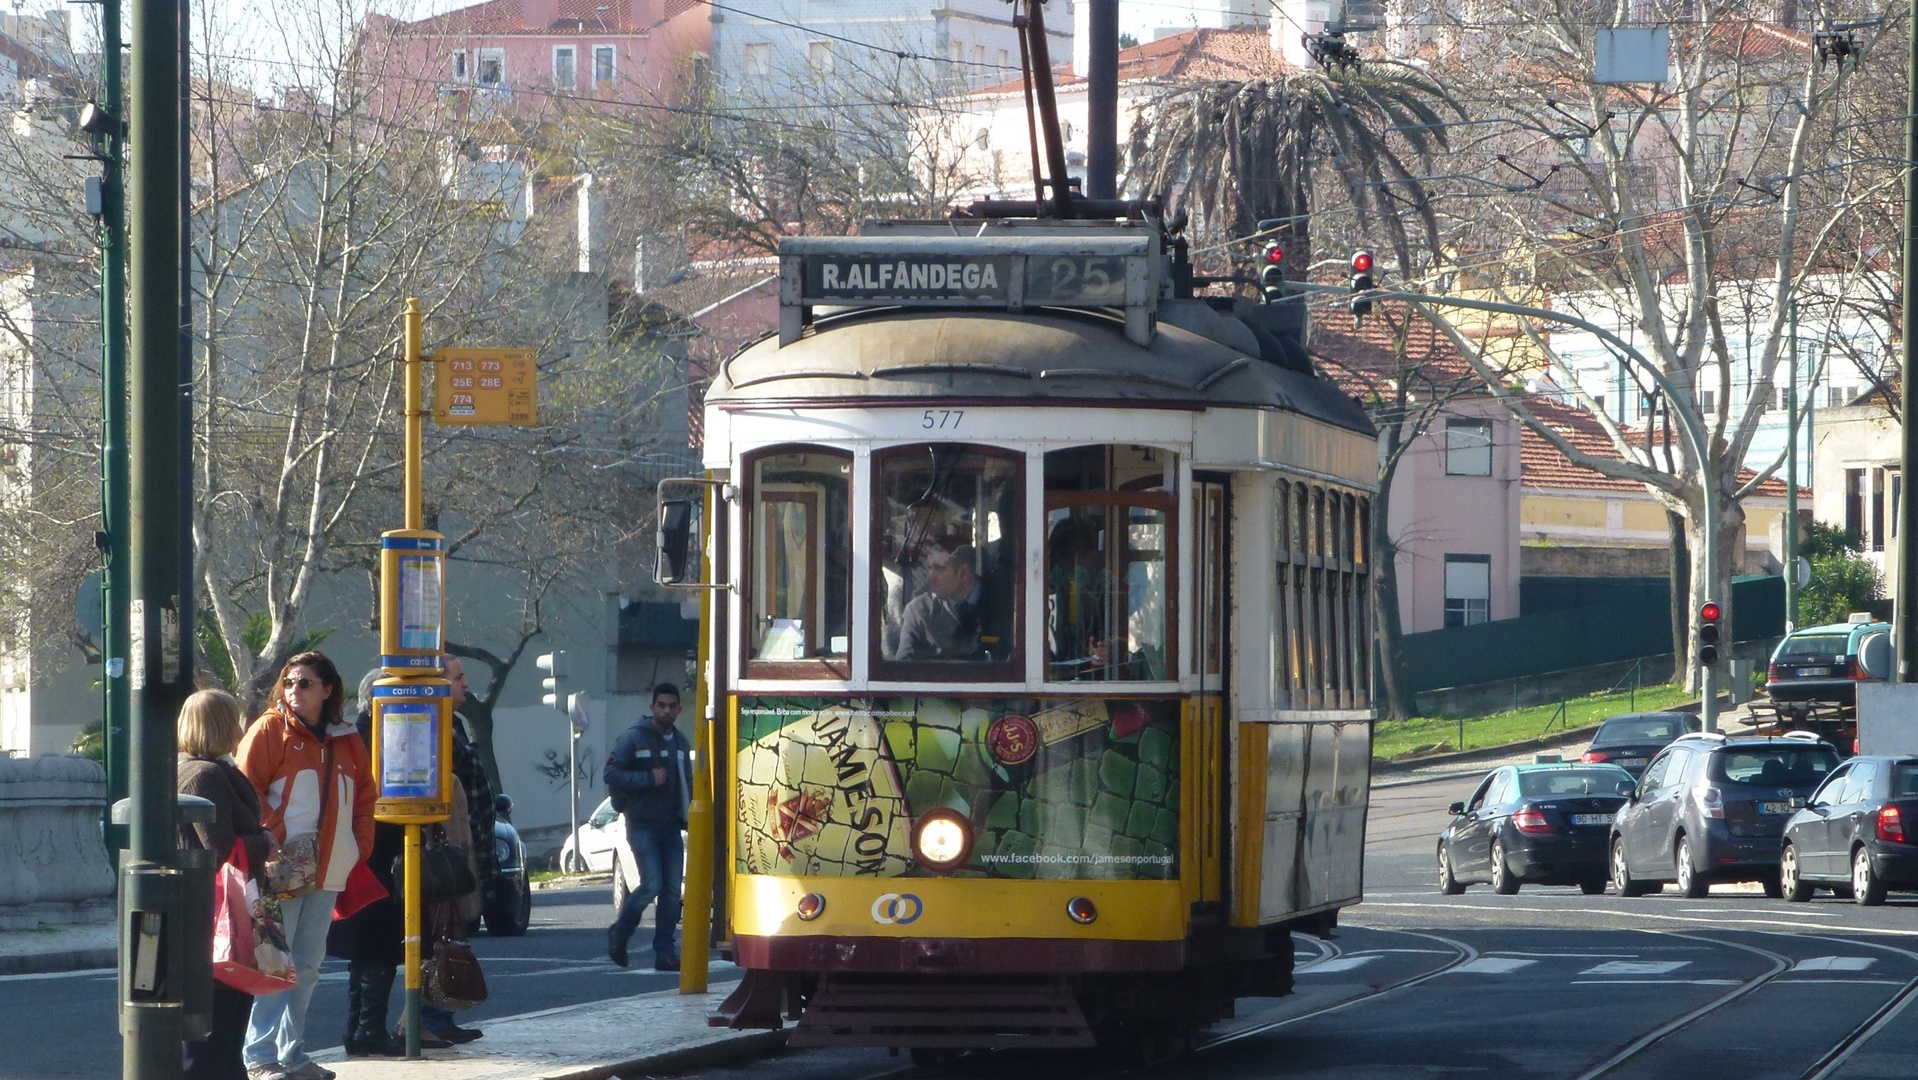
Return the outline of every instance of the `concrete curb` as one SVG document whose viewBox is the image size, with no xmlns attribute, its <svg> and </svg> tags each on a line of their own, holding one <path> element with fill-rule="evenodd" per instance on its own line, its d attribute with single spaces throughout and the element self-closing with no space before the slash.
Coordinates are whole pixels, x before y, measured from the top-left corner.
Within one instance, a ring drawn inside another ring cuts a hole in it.
<svg viewBox="0 0 1918 1080">
<path fill-rule="evenodd" d="M 676 1073 L 702 1067 L 741 1063 L 785 1048 L 787 1030 L 759 1031 L 701 1045 L 659 1052 L 619 1062 L 581 1067 L 573 1071 L 544 1074 L 540 1080 L 617 1080 L 631 1073 Z"/>
<path fill-rule="evenodd" d="M 10 955 L 0 955 L 0 976 L 53 973 L 116 967 L 118 961 L 117 948 L 108 947 Z"/>
</svg>

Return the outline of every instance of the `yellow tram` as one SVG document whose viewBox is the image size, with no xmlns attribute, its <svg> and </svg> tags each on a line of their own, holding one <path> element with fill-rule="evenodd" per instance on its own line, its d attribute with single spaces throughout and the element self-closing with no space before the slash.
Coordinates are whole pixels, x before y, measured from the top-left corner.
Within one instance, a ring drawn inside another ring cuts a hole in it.
<svg viewBox="0 0 1918 1080">
<path fill-rule="evenodd" d="M 1360 894 L 1372 726 L 1368 533 L 1377 441 L 1360 405 L 1313 375 L 1280 304 L 1194 299 L 1182 243 L 1141 215 L 1102 221 L 869 222 L 859 237 L 790 239 L 781 246 L 781 330 L 728 360 L 706 396 L 704 460 L 716 510 L 703 528 L 714 590 L 708 625 L 716 810 L 715 940 L 748 974 L 720 1011 L 733 1027 L 793 1027 L 791 1044 L 908 1047 L 919 1053 L 976 1047 L 1126 1045 L 1165 1048 L 1231 1010 L 1234 997 L 1290 992 L 1293 931 L 1325 932 Z"/>
</svg>

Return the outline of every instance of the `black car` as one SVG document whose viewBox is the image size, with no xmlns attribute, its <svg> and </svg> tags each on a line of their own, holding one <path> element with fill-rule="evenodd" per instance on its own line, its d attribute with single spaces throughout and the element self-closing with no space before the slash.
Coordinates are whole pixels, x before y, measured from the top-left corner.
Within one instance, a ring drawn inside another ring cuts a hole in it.
<svg viewBox="0 0 1918 1080">
<path fill-rule="evenodd" d="M 1781 881 L 1786 898 L 1799 903 L 1809 899 L 1817 886 L 1823 886 L 1865 905 L 1882 904 L 1889 889 L 1918 890 L 1918 757 L 1854 757 L 1830 775 L 1805 806 L 1786 824 L 1781 859 Z"/>
<path fill-rule="evenodd" d="M 1780 896 L 1779 867 L 1780 839 L 1787 821 L 1839 765 L 1837 750 L 1820 739 L 1798 733 L 1782 737 L 1728 737 L 1721 733 L 1694 733 L 1680 737 L 1654 758 L 1642 776 L 1635 796 L 1619 813 L 1611 835 L 1611 879 L 1621 896 L 1643 896 L 1651 883 L 1673 881 L 1684 896 L 1703 897 L 1714 882 L 1759 881 L 1769 896 Z"/>
<path fill-rule="evenodd" d="M 1625 769 L 1636 778 L 1643 773 L 1652 756 L 1683 734 L 1700 730 L 1700 720 L 1696 715 L 1674 712 L 1644 712 L 1617 715 L 1603 721 L 1581 759 L 1585 764 L 1610 763 Z"/>
<path fill-rule="evenodd" d="M 1440 835 L 1437 851 L 1440 891 L 1448 895 L 1462 894 L 1469 882 L 1489 882 L 1498 894 L 1517 894 L 1522 882 L 1580 886 L 1587 895 L 1603 893 L 1607 880 L 1607 843 L 1614 815 L 1634 785 L 1630 774 L 1613 765 L 1543 764 L 1509 766 L 1495 770 L 1479 785 L 1469 802 L 1453 803 L 1449 809 L 1454 819 Z"/>
<path fill-rule="evenodd" d="M 531 900 L 530 885 L 523 841 L 510 821 L 512 798 L 501 793 L 495 800 L 496 812 L 493 841 L 499 871 L 483 886 L 484 922 L 488 933 L 494 936 L 520 936 L 526 933 L 530 924 Z"/>
</svg>

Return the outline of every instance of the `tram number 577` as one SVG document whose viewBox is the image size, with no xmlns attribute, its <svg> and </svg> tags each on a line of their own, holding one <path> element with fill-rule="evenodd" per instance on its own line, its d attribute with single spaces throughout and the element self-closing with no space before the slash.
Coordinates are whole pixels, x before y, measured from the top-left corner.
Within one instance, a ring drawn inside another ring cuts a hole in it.
<svg viewBox="0 0 1918 1080">
<path fill-rule="evenodd" d="M 922 417 L 922 429 L 930 429 L 949 430 L 958 428 L 964 415 L 964 410 L 926 409 Z"/>
</svg>

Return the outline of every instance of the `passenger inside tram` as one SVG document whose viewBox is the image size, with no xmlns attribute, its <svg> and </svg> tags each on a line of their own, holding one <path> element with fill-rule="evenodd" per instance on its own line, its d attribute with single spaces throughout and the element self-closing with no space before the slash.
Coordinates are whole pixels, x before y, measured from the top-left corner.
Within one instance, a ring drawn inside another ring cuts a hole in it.
<svg viewBox="0 0 1918 1080">
<path fill-rule="evenodd" d="M 927 590 L 906 604 L 900 619 L 898 647 L 893 660 L 1004 660 L 1010 656 L 1010 613 L 1005 602 L 1011 590 L 981 577 L 977 569 L 978 553 L 972 544 L 961 544 L 950 551 L 934 547 L 924 556 Z"/>
</svg>

